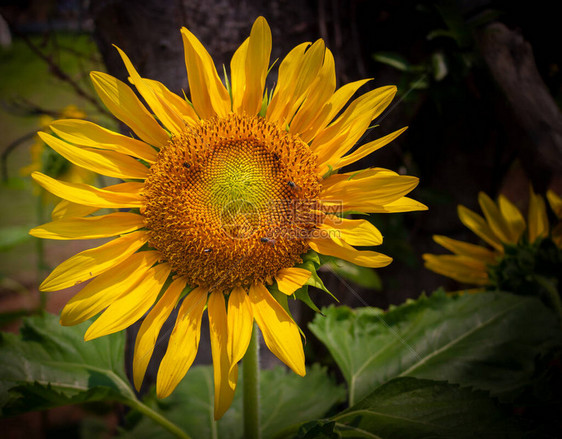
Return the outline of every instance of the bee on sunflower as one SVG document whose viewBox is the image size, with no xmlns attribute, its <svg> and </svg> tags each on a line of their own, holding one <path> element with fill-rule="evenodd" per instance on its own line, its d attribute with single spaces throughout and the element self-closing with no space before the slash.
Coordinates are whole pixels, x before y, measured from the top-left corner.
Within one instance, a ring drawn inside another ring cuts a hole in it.
<svg viewBox="0 0 562 439">
<path fill-rule="evenodd" d="M 406 196 L 418 183 L 418 179 L 376 167 L 352 173 L 337 173 L 339 169 L 360 159 L 395 139 L 403 129 L 349 151 L 394 98 L 395 86 L 378 87 L 347 103 L 366 80 L 350 83 L 336 90 L 334 59 L 322 40 L 295 46 L 279 64 L 278 81 L 272 93 L 265 93 L 266 78 L 270 67 L 271 33 L 265 18 L 257 18 L 248 37 L 235 52 L 230 63 L 230 81 L 221 82 L 210 54 L 188 29 L 182 28 L 190 101 L 169 91 L 162 83 L 140 76 L 125 53 L 118 49 L 133 84 L 150 109 L 142 103 L 128 85 L 105 73 L 92 71 L 91 78 L 98 95 L 109 110 L 135 133 L 135 139 L 83 120 L 58 120 L 49 125 L 54 134 L 39 133 L 44 142 L 75 165 L 124 182 L 102 188 L 82 184 L 58 181 L 36 171 L 32 176 L 40 185 L 63 200 L 54 208 L 53 221 L 31 230 L 33 236 L 52 239 L 83 239 L 115 237 L 111 241 L 73 256 L 56 267 L 39 288 L 44 291 L 55 291 L 89 281 L 67 304 L 61 314 L 62 325 L 74 325 L 101 313 L 85 334 L 86 340 L 121 331 L 145 316 L 136 339 L 133 369 L 135 387 L 140 388 L 162 325 L 177 305 L 180 309 L 164 357 L 158 369 L 156 389 L 158 397 L 168 397 L 190 367 L 198 350 L 202 314 L 208 312 L 215 387 L 215 418 L 220 418 L 231 404 L 237 382 L 238 364 L 248 348 L 255 321 L 269 349 L 298 375 L 305 375 L 305 361 L 300 331 L 287 309 L 270 292 L 273 288 L 289 297 L 316 275 L 316 264 L 303 264 L 316 254 L 331 255 L 369 268 L 389 265 L 391 258 L 377 252 L 353 248 L 381 244 L 382 234 L 366 219 L 343 219 L 341 212 L 386 213 L 425 210 L 426 206 Z M 110 208 L 116 211 L 99 215 L 98 210 Z"/>
</svg>

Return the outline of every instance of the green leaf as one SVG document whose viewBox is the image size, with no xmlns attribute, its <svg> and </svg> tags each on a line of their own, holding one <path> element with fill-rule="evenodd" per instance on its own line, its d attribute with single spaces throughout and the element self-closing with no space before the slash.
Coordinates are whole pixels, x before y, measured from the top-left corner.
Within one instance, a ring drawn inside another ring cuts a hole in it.
<svg viewBox="0 0 562 439">
<path fill-rule="evenodd" d="M 335 429 L 342 437 L 394 439 L 441 438 L 492 438 L 496 439 L 522 437 L 521 426 L 516 424 L 485 392 L 473 390 L 444 382 L 409 378 L 397 378 L 381 386 L 356 405 L 329 419 L 335 423 Z"/>
<path fill-rule="evenodd" d="M 0 415 L 7 416 L 34 410 L 40 410 L 73 403 L 107 400 L 127 401 L 136 399 L 124 373 L 123 359 L 124 345 L 124 332 L 87 342 L 82 339 L 88 323 L 72 327 L 62 327 L 55 315 L 45 314 L 24 319 L 21 334 L 1 333 L 0 342 Z"/>
<path fill-rule="evenodd" d="M 309 366 L 306 377 L 300 377 L 281 367 L 269 370 L 262 370 L 260 375 L 261 421 L 262 437 L 270 438 L 292 425 L 308 422 L 325 416 L 334 405 L 345 400 L 345 391 L 328 377 L 325 370 L 317 365 Z M 204 438 L 237 439 L 243 437 L 242 402 L 242 373 L 240 373 L 237 389 L 232 406 L 219 421 L 215 422 L 213 418 L 214 402 L 213 371 L 211 366 L 198 366 L 192 368 L 169 398 L 155 403 L 159 412 L 181 427 L 193 438 Z M 133 429 L 122 433 L 122 437 L 159 439 L 170 438 L 170 434 L 160 428 L 149 419 L 143 418 Z"/>
<path fill-rule="evenodd" d="M 505 293 L 485 293 L 450 297 L 440 291 L 428 298 L 423 296 L 417 300 L 392 308 L 387 312 L 374 308 L 360 308 L 353 310 L 346 307 L 331 307 L 324 310 L 326 317 L 317 315 L 310 327 L 311 331 L 326 345 L 348 383 L 350 405 L 360 400 L 380 385 L 397 376 L 407 376 L 448 381 L 485 390 L 506 400 L 512 398 L 531 382 L 535 368 L 535 359 L 561 344 L 560 326 L 554 314 L 535 298 L 517 296 Z"/>
</svg>

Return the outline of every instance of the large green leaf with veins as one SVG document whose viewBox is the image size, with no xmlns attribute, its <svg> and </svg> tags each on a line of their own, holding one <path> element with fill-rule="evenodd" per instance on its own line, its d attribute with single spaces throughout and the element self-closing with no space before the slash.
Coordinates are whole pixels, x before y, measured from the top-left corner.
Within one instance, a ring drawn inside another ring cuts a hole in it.
<svg viewBox="0 0 562 439">
<path fill-rule="evenodd" d="M 327 376 L 326 371 L 317 365 L 307 368 L 306 377 L 301 377 L 281 367 L 260 371 L 260 403 L 261 415 L 260 422 L 263 438 L 270 438 L 292 425 L 310 421 L 326 416 L 333 406 L 345 400 L 345 390 L 336 384 Z M 241 371 L 236 393 L 231 407 L 219 421 L 215 422 L 213 418 L 214 402 L 213 371 L 211 366 L 198 366 L 190 369 L 185 377 L 170 397 L 160 401 L 152 401 L 152 405 L 163 415 L 182 428 L 193 438 L 207 438 L 236 439 L 243 438 L 242 399 L 242 375 Z M 122 433 L 123 437 L 161 439 L 172 437 L 169 433 L 159 428 L 150 419 L 142 419 L 133 429 Z"/>
<path fill-rule="evenodd" d="M 374 308 L 363 308 L 331 307 L 323 310 L 325 317 L 318 315 L 310 325 L 312 332 L 326 345 L 348 383 L 350 405 L 357 403 L 380 385 L 395 377 L 407 376 L 452 382 L 490 391 L 492 395 L 506 400 L 510 399 L 531 382 L 535 369 L 535 360 L 561 343 L 560 324 L 554 314 L 535 298 L 517 296 L 506 293 L 487 293 L 447 297 L 442 291 L 392 308 L 387 312 Z"/>
<path fill-rule="evenodd" d="M 487 438 L 494 439 L 522 437 L 525 426 L 517 422 L 483 391 L 475 391 L 449 383 L 405 377 L 392 380 L 379 387 L 356 405 L 326 420 L 302 426 L 295 437 L 309 439 L 322 437 L 396 439 L 440 438 L 457 439 Z"/>
<path fill-rule="evenodd" d="M 35 410 L 45 409 L 60 405 L 90 401 L 109 400 L 134 401 L 136 398 L 126 378 L 123 364 L 124 334 L 120 333 L 87 342 L 82 338 L 88 323 L 71 327 L 64 327 L 59 324 L 58 317 L 46 313 L 24 319 L 20 334 L 0 333 L 0 414 L 4 416 Z"/>
</svg>

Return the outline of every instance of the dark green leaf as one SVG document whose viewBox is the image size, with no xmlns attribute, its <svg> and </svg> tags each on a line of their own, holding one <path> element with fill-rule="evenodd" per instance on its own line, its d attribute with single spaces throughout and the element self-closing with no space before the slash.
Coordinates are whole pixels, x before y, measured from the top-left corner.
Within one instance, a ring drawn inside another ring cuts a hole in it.
<svg viewBox="0 0 562 439">
<path fill-rule="evenodd" d="M 336 424 L 334 421 L 318 420 L 307 423 L 300 427 L 296 436 L 295 439 L 337 439 L 342 437 L 338 432 L 334 431 Z"/>
<path fill-rule="evenodd" d="M 344 307 L 331 307 L 324 310 L 326 317 L 317 315 L 309 329 L 327 346 L 349 385 L 349 399 L 351 404 L 360 400 L 381 384 L 397 376 L 407 376 L 448 381 L 489 391 L 494 395 L 509 400 L 530 382 L 535 371 L 535 359 L 561 344 L 559 323 L 554 314 L 535 298 L 514 296 L 506 293 L 487 293 L 449 297 L 439 291 L 428 298 L 423 296 L 419 299 L 391 309 L 387 312 L 374 308 L 361 308 L 354 310 Z"/>
<path fill-rule="evenodd" d="M 5 416 L 35 410 L 45 409 L 65 404 L 113 399 L 123 401 L 134 400 L 135 396 L 127 381 L 123 367 L 124 334 L 120 333 L 87 342 L 82 339 L 88 323 L 72 327 L 62 327 L 55 315 L 45 314 L 24 319 L 21 334 L 2 333 L 0 340 L 0 414 Z"/>
<path fill-rule="evenodd" d="M 443 382 L 410 378 L 397 378 L 381 386 L 356 405 L 329 419 L 336 423 L 335 430 L 345 438 L 417 439 L 422 438 L 492 438 L 496 439 L 522 437 L 521 426 L 516 424 L 485 392 L 472 390 Z"/>
<path fill-rule="evenodd" d="M 300 377 L 280 367 L 270 370 L 262 370 L 260 377 L 261 415 L 262 437 L 269 438 L 292 425 L 310 421 L 325 416 L 332 407 L 345 399 L 345 391 L 334 383 L 318 365 L 308 368 L 306 377 Z M 213 411 L 214 391 L 212 366 L 198 366 L 192 368 L 170 397 L 157 403 L 157 410 L 173 422 L 180 426 L 193 438 L 206 438 L 217 437 L 221 439 L 243 437 L 242 402 L 242 373 L 240 372 L 238 386 L 232 406 L 218 422 L 213 421 Z M 160 428 L 150 420 L 144 418 L 131 430 L 123 433 L 123 437 L 160 439 L 171 437 L 169 433 Z"/>
</svg>

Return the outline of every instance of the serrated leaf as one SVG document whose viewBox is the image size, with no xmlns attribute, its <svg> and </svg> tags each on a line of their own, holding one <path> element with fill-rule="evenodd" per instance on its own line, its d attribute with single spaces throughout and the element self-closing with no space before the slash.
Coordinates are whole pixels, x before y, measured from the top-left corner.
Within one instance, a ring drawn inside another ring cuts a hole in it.
<svg viewBox="0 0 562 439">
<path fill-rule="evenodd" d="M 356 405 L 329 419 L 335 423 L 335 429 L 342 437 L 391 439 L 446 438 L 460 439 L 465 438 L 514 438 L 523 436 L 521 429 L 485 392 L 473 390 L 444 382 L 411 378 L 396 378 L 381 386 Z"/>
<path fill-rule="evenodd" d="M 262 370 L 260 374 L 260 393 L 262 438 L 271 438 L 291 425 L 303 423 L 325 416 L 332 407 L 345 399 L 345 391 L 328 377 L 325 370 L 315 365 L 308 368 L 306 377 L 300 377 L 281 367 L 269 370 Z M 239 380 L 234 400 L 230 408 L 218 422 L 213 421 L 213 405 L 214 391 L 212 366 L 198 366 L 192 368 L 170 397 L 158 403 L 158 411 L 181 427 L 193 438 L 201 438 L 238 439 L 243 437 L 242 402 L 242 373 L 239 374 Z M 122 433 L 122 437 L 160 439 L 173 437 L 168 433 L 159 428 L 151 420 L 144 418 L 132 430 Z"/>
<path fill-rule="evenodd" d="M 407 376 L 448 381 L 485 390 L 506 400 L 512 398 L 525 386 L 529 384 L 535 371 L 535 359 L 561 344 L 560 327 L 555 315 L 536 299 L 504 293 L 487 293 L 449 297 L 441 291 L 428 298 L 423 296 L 419 299 L 391 309 L 387 312 L 374 308 L 360 308 L 353 310 L 346 307 L 331 307 L 323 310 L 327 317 L 317 316 L 309 328 L 326 345 L 348 383 L 350 404 L 357 402 L 385 382 L 397 376 Z"/>
<path fill-rule="evenodd" d="M 124 342 L 124 334 L 120 333 L 87 342 L 82 339 L 88 323 L 72 327 L 62 327 L 55 315 L 45 314 L 24 319 L 21 334 L 2 333 L 0 340 L 0 415 L 7 416 L 29 411 L 44 409 L 66 404 L 110 399 L 115 400 L 128 401 L 136 399 L 125 375 L 123 362 Z"/>
</svg>

